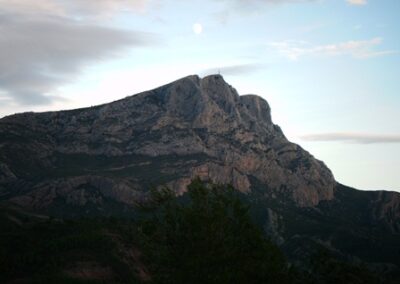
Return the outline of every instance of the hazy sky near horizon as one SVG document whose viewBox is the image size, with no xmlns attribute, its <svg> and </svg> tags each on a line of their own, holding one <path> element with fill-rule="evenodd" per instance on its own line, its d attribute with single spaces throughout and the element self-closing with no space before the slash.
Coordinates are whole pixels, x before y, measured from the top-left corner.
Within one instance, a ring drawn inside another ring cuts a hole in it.
<svg viewBox="0 0 400 284">
<path fill-rule="evenodd" d="M 0 0 L 0 117 L 18 112 L 68 109 L 105 103 L 156 87 L 190 74 L 205 75 L 218 72 L 242 94 L 258 94 L 270 103 L 274 122 L 280 125 L 288 138 L 297 143 L 328 165 L 339 182 L 361 189 L 383 189 L 400 191 L 400 0 L 165 0 Z"/>
</svg>

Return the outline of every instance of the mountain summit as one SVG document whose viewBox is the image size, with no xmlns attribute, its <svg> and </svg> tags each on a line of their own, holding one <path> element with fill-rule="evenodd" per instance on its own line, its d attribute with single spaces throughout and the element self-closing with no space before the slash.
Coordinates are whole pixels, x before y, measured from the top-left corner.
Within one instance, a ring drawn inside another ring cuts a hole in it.
<svg viewBox="0 0 400 284">
<path fill-rule="evenodd" d="M 0 201 L 33 211 L 63 217 L 94 215 L 135 214 L 135 206 L 147 202 L 150 188 L 169 186 L 178 195 L 183 193 L 192 179 L 198 176 L 201 180 L 231 185 L 249 197 L 254 215 L 264 228 L 268 235 L 294 258 L 300 258 L 311 247 L 323 247 L 343 257 L 365 260 L 386 271 L 400 266 L 400 194 L 386 191 L 369 192 L 356 190 L 337 183 L 327 167 L 299 146 L 288 141 L 279 127 L 272 122 L 270 107 L 263 98 L 253 95 L 240 95 L 219 74 L 205 77 L 189 76 L 158 88 L 107 104 L 74 110 L 39 113 L 24 113 L 5 117 L 0 120 Z"/>
</svg>

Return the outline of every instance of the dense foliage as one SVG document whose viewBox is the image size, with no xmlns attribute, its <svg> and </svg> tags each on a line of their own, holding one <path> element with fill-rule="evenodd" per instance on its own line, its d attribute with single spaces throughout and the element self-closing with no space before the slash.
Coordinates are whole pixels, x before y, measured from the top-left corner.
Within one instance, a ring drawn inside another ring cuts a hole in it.
<svg viewBox="0 0 400 284">
<path fill-rule="evenodd" d="M 129 241 L 123 237 L 129 237 L 129 226 L 123 222 L 115 222 L 115 219 L 85 219 L 65 221 L 39 218 L 25 214 L 20 216 L 13 211 L 8 210 L 0 215 L 0 283 L 14 283 L 10 280 L 17 280 L 23 283 L 100 283 L 93 280 L 107 280 L 106 283 L 136 283 L 136 275 L 125 258 L 124 252 L 120 249 L 121 243 Z M 119 239 L 115 239 L 114 234 L 117 234 Z"/>
<path fill-rule="evenodd" d="M 349 265 L 339 261 L 325 252 L 321 252 L 302 265 L 304 269 L 296 271 L 285 258 L 282 252 L 265 235 L 262 229 L 253 222 L 249 212 L 250 206 L 242 196 L 230 186 L 210 185 L 196 180 L 189 185 L 187 194 L 176 199 L 168 189 L 153 191 L 153 204 L 138 211 L 136 219 L 104 218 L 61 220 L 33 214 L 13 208 L 0 208 L 0 283 L 166 283 L 211 283 L 385 283 L 372 275 L 367 269 Z"/>
<path fill-rule="evenodd" d="M 174 199 L 165 202 L 158 214 L 152 219 L 143 224 L 143 233 L 147 239 L 147 251 L 151 260 L 151 267 L 157 283 L 288 283 L 290 278 L 288 266 L 280 250 L 266 238 L 261 230 L 253 224 L 249 216 L 248 207 L 244 205 L 236 195 L 233 188 L 220 186 L 206 186 L 197 179 L 188 187 L 188 200 L 178 200 Z"/>
</svg>

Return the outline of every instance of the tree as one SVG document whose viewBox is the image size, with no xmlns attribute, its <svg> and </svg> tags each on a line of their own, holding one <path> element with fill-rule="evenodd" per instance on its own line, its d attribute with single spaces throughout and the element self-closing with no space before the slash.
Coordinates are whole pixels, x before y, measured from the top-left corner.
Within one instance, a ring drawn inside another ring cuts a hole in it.
<svg viewBox="0 0 400 284">
<path fill-rule="evenodd" d="M 161 207 L 149 221 L 142 223 L 142 229 L 146 242 L 148 260 L 155 282 L 164 283 L 284 283 L 289 281 L 287 264 L 281 252 L 277 247 L 264 237 L 263 232 L 252 222 L 248 212 L 248 208 L 240 199 L 237 192 L 230 186 L 208 185 L 196 179 L 189 185 L 187 194 L 181 198 L 162 198 L 158 195 L 158 200 L 163 200 Z M 172 196 L 168 192 L 164 190 L 163 196 Z"/>
</svg>

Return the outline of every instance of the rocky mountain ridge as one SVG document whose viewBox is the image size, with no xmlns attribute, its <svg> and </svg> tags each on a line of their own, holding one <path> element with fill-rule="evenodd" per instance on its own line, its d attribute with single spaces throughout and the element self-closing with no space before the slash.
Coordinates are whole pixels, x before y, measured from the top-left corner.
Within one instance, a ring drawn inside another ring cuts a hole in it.
<svg viewBox="0 0 400 284">
<path fill-rule="evenodd" d="M 269 104 L 260 97 L 252 95 L 241 96 L 217 74 L 201 79 L 197 76 L 189 76 L 162 87 L 102 106 L 76 110 L 35 114 L 27 113 L 6 117 L 1 120 L 0 128 L 2 147 L 8 150 L 1 158 L 1 169 L 3 184 L 10 180 L 29 177 L 29 170 L 20 172 L 10 161 L 14 160 L 16 152 L 26 152 L 21 159 L 30 158 L 35 168 L 52 171 L 56 167 L 63 166 L 61 159 L 54 156 L 85 155 L 92 157 L 100 156 L 110 160 L 131 156 L 131 161 L 104 170 L 110 172 L 117 172 L 130 167 L 140 167 L 135 156 L 147 157 L 174 156 L 203 156 L 207 161 L 191 160 L 187 161 L 191 166 L 182 168 L 181 172 L 173 173 L 172 164 L 170 169 L 163 169 L 167 177 L 165 182 L 178 192 L 182 191 L 192 178 L 196 176 L 222 183 L 231 183 L 238 189 L 245 192 L 251 190 L 250 176 L 278 191 L 287 191 L 298 206 L 312 206 L 318 204 L 320 200 L 332 200 L 335 182 L 330 170 L 321 162 L 315 159 L 307 152 L 287 140 L 278 126 L 272 124 Z M 121 179 L 113 179 L 113 191 L 118 195 L 123 191 L 124 198 L 117 197 L 118 201 L 130 203 L 134 202 L 135 194 L 128 194 L 145 189 L 140 181 L 128 176 Z M 98 173 L 90 173 L 90 169 L 85 168 L 78 174 L 62 182 L 69 184 L 87 184 L 93 184 L 93 180 L 99 180 Z M 43 189 L 35 190 L 26 196 L 13 199 L 26 205 L 28 199 L 37 200 L 42 193 Z M 52 192 L 58 196 L 57 182 L 50 181 L 45 187 L 52 187 Z M 10 145 L 8 142 L 22 137 L 26 138 L 22 145 Z M 66 199 L 72 198 L 67 194 Z M 108 184 L 104 178 L 103 183 Z"/>
<path fill-rule="evenodd" d="M 400 193 L 384 191 L 359 191 L 337 183 L 332 173 L 325 165 L 299 146 L 288 141 L 279 127 L 272 122 L 270 106 L 263 98 L 253 95 L 240 95 L 219 74 L 203 77 L 189 76 L 158 88 L 107 104 L 81 109 L 54 112 L 17 114 L 0 119 L 0 204 L 11 204 L 31 211 L 58 217 L 135 215 L 135 207 L 149 201 L 149 189 L 167 186 L 182 195 L 192 179 L 198 177 L 205 181 L 232 185 L 247 196 L 255 219 L 263 226 L 266 233 L 294 259 L 299 259 L 313 248 L 323 247 L 343 258 L 353 261 L 363 260 L 384 271 L 399 271 L 400 231 Z"/>
</svg>

